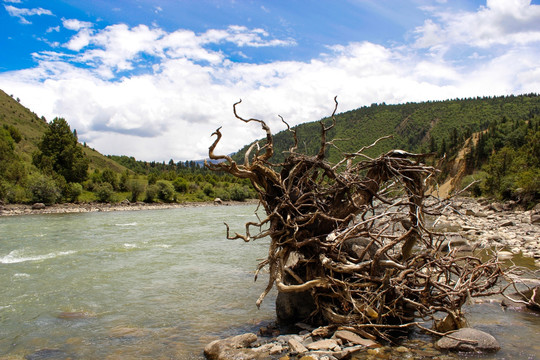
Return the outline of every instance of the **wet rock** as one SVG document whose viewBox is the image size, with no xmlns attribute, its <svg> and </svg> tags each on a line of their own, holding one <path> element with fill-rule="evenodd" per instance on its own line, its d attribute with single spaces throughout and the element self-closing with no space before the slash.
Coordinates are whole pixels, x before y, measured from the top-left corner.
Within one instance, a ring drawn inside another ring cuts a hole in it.
<svg viewBox="0 0 540 360">
<path fill-rule="evenodd" d="M 449 252 L 453 250 L 463 251 L 464 252 L 473 250 L 469 242 L 466 238 L 459 234 L 455 233 L 451 234 L 447 234 L 446 239 L 441 246 L 441 251 L 445 252 Z"/>
<path fill-rule="evenodd" d="M 434 231 L 443 232 L 455 232 L 463 230 L 460 224 L 447 221 L 440 221 L 435 224 L 434 223 L 433 229 Z"/>
<path fill-rule="evenodd" d="M 515 255 L 512 252 L 508 251 L 499 251 L 497 254 L 498 259 L 502 261 L 502 260 L 506 260 L 510 259 Z"/>
<path fill-rule="evenodd" d="M 317 341 L 307 345 L 308 350 L 333 350 L 337 348 L 339 348 L 339 346 L 336 340 L 332 339 L 325 339 Z"/>
<path fill-rule="evenodd" d="M 502 212 L 504 209 L 502 204 L 498 203 L 491 203 L 488 207 L 488 209 L 493 211 L 496 212 Z"/>
<path fill-rule="evenodd" d="M 116 338 L 138 338 L 143 337 L 149 335 L 149 330 L 141 328 L 131 327 L 115 327 L 109 331 L 109 336 Z"/>
<path fill-rule="evenodd" d="M 500 346 L 496 339 L 491 335 L 485 332 L 471 328 L 464 328 L 443 337 L 436 342 L 436 348 L 443 350 L 465 352 L 474 352 L 478 353 L 495 352 L 499 350 Z"/>
<path fill-rule="evenodd" d="M 64 351 L 57 349 L 42 349 L 24 357 L 27 360 L 55 360 L 66 359 L 71 358 Z"/>
<path fill-rule="evenodd" d="M 525 306 L 530 309 L 535 310 L 540 310 L 540 285 L 536 286 L 536 287 L 519 292 L 514 293 L 510 295 L 502 301 L 502 306 L 513 307 L 520 307 Z M 510 299 L 518 300 L 514 302 Z"/>
<path fill-rule="evenodd" d="M 344 330 L 340 330 L 335 332 L 334 337 L 340 339 L 344 342 L 356 345 L 361 345 L 365 347 L 376 347 L 381 346 L 374 341 L 370 339 L 365 339 L 350 331 Z"/>
<path fill-rule="evenodd" d="M 208 360 L 228 360 L 232 359 L 239 360 L 251 360 L 264 359 L 268 357 L 268 353 L 264 351 L 257 351 L 248 347 L 257 340 L 257 336 L 252 333 L 247 333 L 220 340 L 216 340 L 208 344 L 204 349 L 204 354 Z"/>
<path fill-rule="evenodd" d="M 308 350 L 304 345 L 297 340 L 293 338 L 290 338 L 288 342 L 289 347 L 289 351 L 294 354 L 302 354 L 307 352 Z"/>
<path fill-rule="evenodd" d="M 76 311 L 74 312 L 62 312 L 57 315 L 57 318 L 62 319 L 70 320 L 79 319 L 87 319 L 96 317 L 96 314 L 95 314 L 88 312 L 80 311 Z"/>
<path fill-rule="evenodd" d="M 406 353 L 410 351 L 410 349 L 404 346 L 400 346 L 396 348 L 395 351 L 399 353 Z"/>
</svg>

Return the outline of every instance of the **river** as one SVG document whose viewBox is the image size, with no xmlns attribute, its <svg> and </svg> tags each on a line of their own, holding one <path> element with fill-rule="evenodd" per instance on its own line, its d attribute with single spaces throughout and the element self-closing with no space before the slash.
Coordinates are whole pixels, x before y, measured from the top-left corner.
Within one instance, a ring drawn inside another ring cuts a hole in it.
<svg viewBox="0 0 540 360">
<path fill-rule="evenodd" d="M 232 231 L 244 232 L 244 222 L 256 220 L 254 205 L 236 206 L 213 206 L 141 211 L 59 214 L 0 217 L 0 359 L 125 359 L 202 359 L 203 346 L 212 340 L 250 330 L 254 331 L 274 318 L 275 293 L 270 294 L 258 310 L 254 302 L 267 284 L 265 274 L 253 283 L 254 271 L 260 259 L 265 258 L 268 246 L 266 239 L 245 243 L 241 240 L 226 240 L 224 222 L 228 222 Z M 503 348 L 498 354 L 483 359 L 535 359 L 540 350 L 538 333 L 540 318 L 536 315 L 505 311 L 494 303 L 466 308 L 472 325 L 495 335 Z"/>
<path fill-rule="evenodd" d="M 37 215 L 0 218 L 0 355 L 55 354 L 59 356 L 88 359 L 120 358 L 200 358 L 204 344 L 218 337 L 237 332 L 273 318 L 275 295 L 270 295 L 258 311 L 254 302 L 264 288 L 267 277 L 263 276 L 255 284 L 253 279 L 258 260 L 265 257 L 269 242 L 264 240 L 246 243 L 241 240 L 226 240 L 224 222 L 230 223 L 231 229 L 242 233 L 244 223 L 255 219 L 253 206 L 196 207 L 164 210 Z"/>
</svg>

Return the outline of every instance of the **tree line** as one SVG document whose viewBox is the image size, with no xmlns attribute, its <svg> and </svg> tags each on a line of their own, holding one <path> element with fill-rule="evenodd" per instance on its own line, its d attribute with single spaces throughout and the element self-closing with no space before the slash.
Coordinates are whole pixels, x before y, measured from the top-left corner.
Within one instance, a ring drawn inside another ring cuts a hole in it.
<svg viewBox="0 0 540 360">
<path fill-rule="evenodd" d="M 4 125 L 0 130 L 0 201 L 7 203 L 31 203 L 39 202 L 50 204 L 65 202 L 91 201 L 108 202 L 130 201 L 163 202 L 208 201 L 218 197 L 226 201 L 231 200 L 242 201 L 255 195 L 248 182 L 237 179 L 227 174 L 210 173 L 207 169 L 192 161 L 166 164 L 136 161 L 133 157 L 109 157 L 125 167 L 124 171 L 119 173 L 109 168 L 99 168 L 89 169 L 90 162 L 83 145 L 79 144 L 76 130 L 72 130 L 64 118 L 55 118 L 49 124 L 38 145 L 38 150 L 34 152 L 30 163 L 25 163 L 15 151 L 15 146 L 21 139 L 21 135 L 15 126 Z"/>
</svg>

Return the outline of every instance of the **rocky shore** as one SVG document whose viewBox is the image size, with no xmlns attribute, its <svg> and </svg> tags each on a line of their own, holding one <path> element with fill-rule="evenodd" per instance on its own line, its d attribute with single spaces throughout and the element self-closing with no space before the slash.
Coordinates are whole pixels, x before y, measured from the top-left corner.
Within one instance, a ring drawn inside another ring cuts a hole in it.
<svg viewBox="0 0 540 360">
<path fill-rule="evenodd" d="M 324 327 L 315 329 L 303 324 L 297 324 L 300 331 L 292 334 L 280 334 L 279 330 L 265 327 L 261 328 L 258 334 L 248 333 L 211 342 L 205 347 L 204 354 L 209 360 L 251 359 L 308 360 L 365 359 L 398 359 L 402 358 L 421 359 L 438 359 L 442 360 L 461 359 L 464 351 L 476 354 L 499 351 L 499 344 L 493 336 L 477 329 L 465 328 L 433 342 L 417 339 L 408 339 L 398 346 L 384 346 L 368 335 L 361 336 L 344 328 L 330 329 Z M 540 205 L 531 210 L 524 210 L 514 203 L 502 203 L 466 198 L 458 198 L 440 216 L 428 219 L 429 226 L 436 232 L 444 232 L 447 238 L 446 249 L 467 252 L 480 249 L 488 249 L 494 252 L 500 261 L 507 261 L 511 264 L 520 263 L 534 270 L 540 267 Z M 539 279 L 528 279 L 540 290 Z"/>
<path fill-rule="evenodd" d="M 226 201 L 214 202 L 196 202 L 174 203 L 150 203 L 138 202 L 132 203 L 126 200 L 119 203 L 69 203 L 49 205 L 38 203 L 30 205 L 22 204 L 8 204 L 4 205 L 0 204 L 0 216 L 36 215 L 37 214 L 57 214 L 76 213 L 99 212 L 122 211 L 152 210 L 191 207 L 242 205 L 256 203 L 256 200 L 250 200 L 243 202 Z"/>
<path fill-rule="evenodd" d="M 434 230 L 446 233 L 449 248 L 458 247 L 464 250 L 488 248 L 496 250 L 499 260 L 503 261 L 518 257 L 527 258 L 538 267 L 540 267 L 540 204 L 530 210 L 524 210 L 512 202 L 502 203 L 466 198 L 460 198 L 453 201 L 453 206 L 446 209 L 441 216 L 434 220 L 432 225 Z"/>
</svg>

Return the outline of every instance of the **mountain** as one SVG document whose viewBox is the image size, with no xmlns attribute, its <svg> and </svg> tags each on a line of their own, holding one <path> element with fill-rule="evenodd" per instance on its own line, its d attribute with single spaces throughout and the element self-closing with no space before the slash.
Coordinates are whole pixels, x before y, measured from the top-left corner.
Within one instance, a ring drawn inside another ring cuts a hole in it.
<svg viewBox="0 0 540 360">
<path fill-rule="evenodd" d="M 400 149 L 417 152 L 439 150 L 445 141 L 447 146 L 453 145 L 461 139 L 462 143 L 475 132 L 485 130 L 493 121 L 505 118 L 511 121 L 524 121 L 540 109 L 540 97 L 536 93 L 527 95 L 473 98 L 390 105 L 383 103 L 363 107 L 335 115 L 336 125 L 328 134 L 328 139 L 340 139 L 334 143 L 343 152 L 354 152 L 383 136 L 392 135 L 392 139 L 384 140 L 365 153 L 373 156 L 392 149 Z M 298 151 L 312 155 L 318 152 L 320 144 L 320 125 L 318 120 L 293 127 L 297 134 L 299 145 Z M 275 154 L 272 161 L 278 163 L 283 159 L 286 152 L 293 144 L 293 138 L 290 132 L 284 130 L 274 135 Z M 328 161 L 336 162 L 341 158 L 340 151 L 333 147 L 329 147 Z M 236 161 L 243 162 L 244 154 L 251 144 L 247 144 L 233 156 Z M 331 122 L 331 118 L 323 118 L 321 121 L 328 126 Z"/>
<path fill-rule="evenodd" d="M 392 149 L 402 149 L 407 151 L 436 154 L 431 163 L 442 170 L 438 180 L 441 184 L 447 182 L 447 192 L 462 187 L 462 179 L 474 174 L 483 181 L 475 189 L 475 194 L 534 201 L 540 197 L 540 166 L 534 161 L 540 158 L 538 126 L 540 122 L 540 96 L 535 94 L 483 97 L 391 105 L 374 104 L 335 115 L 336 124 L 327 136 L 327 140 L 334 139 L 333 146 L 328 147 L 327 160 L 332 163 L 338 162 L 344 153 L 352 153 L 384 136 L 392 134 L 392 138 L 384 140 L 364 152 L 373 157 Z M 317 121 L 299 125 L 292 128 L 297 133 L 298 143 L 297 152 L 313 155 L 319 151 L 321 124 Z M 280 164 L 293 144 L 293 135 L 288 131 L 281 131 L 274 135 L 274 155 L 270 162 Z M 505 159 L 514 159 L 509 165 L 519 164 L 519 168 L 507 167 L 503 169 L 496 168 L 500 150 L 505 154 Z M 245 153 L 252 144 L 248 144 L 232 157 L 239 163 L 243 163 Z M 331 117 L 319 120 L 328 127 L 332 122 Z M 469 182 L 476 178 L 468 178 Z M 259 140 L 263 145 L 265 140 Z"/>
<path fill-rule="evenodd" d="M 384 136 L 393 136 L 366 150 L 365 155 L 376 156 L 391 149 L 435 154 L 429 162 L 441 170 L 438 180 L 448 191 L 459 188 L 475 180 L 481 180 L 470 188 L 474 194 L 517 200 L 531 204 L 540 199 L 540 95 L 527 94 L 388 105 L 384 103 L 363 107 L 335 115 L 336 124 L 327 134 L 327 140 L 333 139 L 333 146 L 328 147 L 327 160 L 332 163 L 338 162 L 344 153 L 352 153 Z M 55 201 L 75 201 L 81 193 L 83 201 L 120 201 L 126 198 L 125 192 L 131 191 L 133 201 L 143 198 L 149 201 L 162 197 L 164 201 L 178 200 L 205 201 L 214 197 L 231 198 L 233 193 L 248 194 L 247 183 L 223 174 L 210 172 L 195 161 L 174 163 L 142 162 L 127 156 L 104 156 L 83 144 L 77 144 L 88 160 L 89 179 L 73 187 L 41 163 L 39 170 L 33 163 L 33 158 L 45 132 L 53 125 L 20 104 L 18 100 L 0 90 L 0 201 L 15 202 L 30 202 L 47 195 Z M 315 155 L 320 147 L 321 122 L 328 127 L 332 122 L 331 117 L 293 127 L 298 139 L 298 152 Z M 274 156 L 270 161 L 279 164 L 293 145 L 293 135 L 288 131 L 281 131 L 274 135 Z M 155 187 L 156 181 L 168 191 L 175 185 L 170 196 L 160 196 Z M 249 144 L 232 156 L 237 162 L 242 163 Z"/>
</svg>

